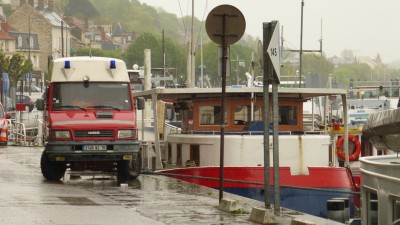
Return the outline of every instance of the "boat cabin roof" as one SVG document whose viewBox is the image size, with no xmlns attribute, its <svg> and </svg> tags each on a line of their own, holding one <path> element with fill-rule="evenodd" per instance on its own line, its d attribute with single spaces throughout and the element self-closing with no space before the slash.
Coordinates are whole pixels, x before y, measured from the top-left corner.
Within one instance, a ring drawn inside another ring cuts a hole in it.
<svg viewBox="0 0 400 225">
<path fill-rule="evenodd" d="M 185 98 L 206 97 L 220 98 L 222 95 L 222 88 L 156 88 L 154 89 L 138 92 L 134 92 L 133 95 L 135 97 L 143 97 L 147 99 L 151 99 L 153 95 L 157 95 L 157 99 L 161 100 L 164 99 L 181 99 Z M 347 96 L 347 89 L 336 89 L 314 88 L 278 88 L 278 92 L 279 98 L 296 98 L 305 100 L 314 97 L 337 95 L 343 95 Z M 257 95 L 263 95 L 263 88 L 257 87 L 252 87 L 232 88 L 226 87 L 226 97 L 232 96 L 249 95 L 253 93 Z M 268 93 L 272 93 L 271 87 Z"/>
</svg>

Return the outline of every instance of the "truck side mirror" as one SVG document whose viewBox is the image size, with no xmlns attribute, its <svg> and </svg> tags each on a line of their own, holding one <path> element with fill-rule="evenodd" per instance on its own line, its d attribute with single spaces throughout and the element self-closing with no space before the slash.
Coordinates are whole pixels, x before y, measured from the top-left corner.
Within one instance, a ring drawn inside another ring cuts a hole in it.
<svg viewBox="0 0 400 225">
<path fill-rule="evenodd" d="M 44 109 L 44 99 L 42 98 L 40 98 L 36 100 L 36 107 L 38 111 L 43 111 Z"/>
<path fill-rule="evenodd" d="M 145 107 L 145 99 L 142 97 L 137 97 L 136 100 L 136 104 L 137 110 L 143 110 Z"/>
</svg>

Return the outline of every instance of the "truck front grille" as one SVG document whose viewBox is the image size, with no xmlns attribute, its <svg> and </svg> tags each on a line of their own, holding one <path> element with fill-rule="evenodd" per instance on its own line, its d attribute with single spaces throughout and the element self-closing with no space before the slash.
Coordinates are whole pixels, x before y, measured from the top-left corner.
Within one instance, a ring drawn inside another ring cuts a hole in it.
<svg viewBox="0 0 400 225">
<path fill-rule="evenodd" d="M 77 138 L 110 138 L 114 137 L 114 131 L 112 130 L 80 130 L 78 131 L 74 131 L 74 136 Z"/>
</svg>

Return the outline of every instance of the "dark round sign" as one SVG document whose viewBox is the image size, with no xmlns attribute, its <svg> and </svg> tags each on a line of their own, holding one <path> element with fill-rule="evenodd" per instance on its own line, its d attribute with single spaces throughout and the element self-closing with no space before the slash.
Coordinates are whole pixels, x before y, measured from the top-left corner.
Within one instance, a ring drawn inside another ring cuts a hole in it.
<svg viewBox="0 0 400 225">
<path fill-rule="evenodd" d="M 214 8 L 208 15 L 206 21 L 206 25 L 205 25 L 207 33 L 211 40 L 218 44 L 223 45 L 224 43 L 223 36 L 225 35 L 226 38 L 226 44 L 229 45 L 233 44 L 240 40 L 243 35 L 245 31 L 246 24 L 245 19 L 243 15 L 240 10 L 233 6 L 229 5 L 221 5 Z M 224 33 L 224 25 L 225 27 L 225 34 Z"/>
</svg>

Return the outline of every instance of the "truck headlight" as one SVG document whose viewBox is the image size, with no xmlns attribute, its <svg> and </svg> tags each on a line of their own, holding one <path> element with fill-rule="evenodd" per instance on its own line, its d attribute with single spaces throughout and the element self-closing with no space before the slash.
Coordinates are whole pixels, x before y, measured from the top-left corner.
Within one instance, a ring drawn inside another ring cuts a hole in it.
<svg viewBox="0 0 400 225">
<path fill-rule="evenodd" d="M 134 130 L 119 130 L 118 133 L 118 138 L 132 138 L 136 135 L 135 134 Z"/>
<path fill-rule="evenodd" d="M 59 139 L 69 139 L 70 137 L 70 132 L 68 131 L 54 131 L 53 134 L 54 136 L 52 137 Z"/>
</svg>

